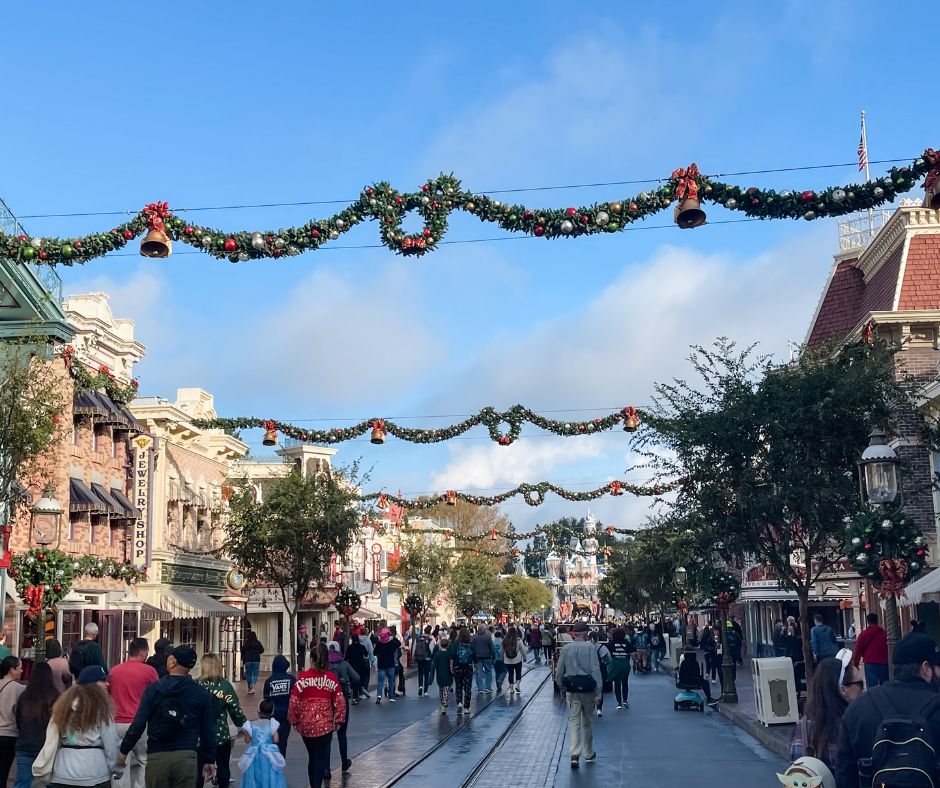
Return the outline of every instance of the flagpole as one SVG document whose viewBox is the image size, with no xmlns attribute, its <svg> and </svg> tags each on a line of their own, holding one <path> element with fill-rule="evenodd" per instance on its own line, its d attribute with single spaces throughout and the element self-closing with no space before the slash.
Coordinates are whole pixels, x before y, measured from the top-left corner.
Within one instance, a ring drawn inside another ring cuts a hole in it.
<svg viewBox="0 0 940 788">
<path fill-rule="evenodd" d="M 870 175 L 865 116 L 865 109 L 860 110 L 861 120 L 861 143 L 864 150 L 865 160 L 864 162 L 865 166 L 866 184 L 871 182 Z M 869 243 L 873 240 L 873 212 L 870 207 L 867 212 L 868 213 L 869 235 Z"/>
</svg>

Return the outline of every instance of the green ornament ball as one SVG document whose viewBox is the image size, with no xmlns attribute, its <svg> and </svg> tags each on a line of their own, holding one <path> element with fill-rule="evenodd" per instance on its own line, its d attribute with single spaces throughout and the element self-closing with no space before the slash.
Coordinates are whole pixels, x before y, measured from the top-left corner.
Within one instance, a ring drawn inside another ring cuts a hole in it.
<svg viewBox="0 0 940 788">
<path fill-rule="evenodd" d="M 71 244 L 62 244 L 60 251 L 62 257 L 67 259 L 72 257 L 74 253 L 74 250 Z"/>
<path fill-rule="evenodd" d="M 23 248 L 23 257 L 27 259 L 33 259 L 36 253 L 35 249 L 31 246 L 27 246 Z"/>
<path fill-rule="evenodd" d="M 607 224 L 606 229 L 609 232 L 615 232 L 619 229 L 620 225 L 616 222 L 611 222 Z"/>
</svg>

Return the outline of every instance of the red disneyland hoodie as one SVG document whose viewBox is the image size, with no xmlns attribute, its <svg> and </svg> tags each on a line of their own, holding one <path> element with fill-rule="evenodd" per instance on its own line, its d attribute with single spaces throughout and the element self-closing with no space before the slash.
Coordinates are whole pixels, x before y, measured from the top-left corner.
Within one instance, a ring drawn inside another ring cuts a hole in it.
<svg viewBox="0 0 940 788">
<path fill-rule="evenodd" d="M 302 737 L 316 737 L 331 733 L 346 720 L 346 703 L 342 693 L 340 682 L 332 671 L 321 671 L 311 668 L 299 674 L 292 690 L 288 710 L 288 721 Z"/>
</svg>

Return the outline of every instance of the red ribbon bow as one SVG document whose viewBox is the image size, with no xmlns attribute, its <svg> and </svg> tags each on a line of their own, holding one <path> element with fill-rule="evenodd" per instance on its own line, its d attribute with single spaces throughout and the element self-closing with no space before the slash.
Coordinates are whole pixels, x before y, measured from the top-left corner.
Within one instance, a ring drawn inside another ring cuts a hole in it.
<svg viewBox="0 0 940 788">
<path fill-rule="evenodd" d="M 685 169 L 676 169 L 672 174 L 671 178 L 677 181 L 675 188 L 674 194 L 675 200 L 694 200 L 698 199 L 698 188 L 697 179 L 700 173 L 697 165 L 693 162 Z"/>
<path fill-rule="evenodd" d="M 170 213 L 167 202 L 157 202 L 146 205 L 144 211 L 147 215 L 149 228 L 155 230 L 164 230 L 164 224 L 163 220 L 169 217 Z"/>
<path fill-rule="evenodd" d="M 907 575 L 907 562 L 902 559 L 886 559 L 879 562 L 879 570 L 882 577 L 882 585 L 880 594 L 883 598 L 887 598 L 893 595 L 897 597 L 905 596 L 904 591 L 905 579 Z"/>
<path fill-rule="evenodd" d="M 44 585 L 28 585 L 24 592 L 23 597 L 28 606 L 27 614 L 31 616 L 37 616 L 42 612 L 43 606 Z"/>
<path fill-rule="evenodd" d="M 924 151 L 923 157 L 926 162 L 932 166 L 928 172 L 923 187 L 926 189 L 931 189 L 940 177 L 940 152 L 929 148 Z"/>
<path fill-rule="evenodd" d="M 380 509 L 388 509 L 388 497 L 386 493 L 380 493 L 378 500 L 377 507 Z"/>
<path fill-rule="evenodd" d="M 384 433 L 387 432 L 384 423 L 384 419 L 375 419 L 371 425 L 372 429 L 379 430 Z"/>
<path fill-rule="evenodd" d="M 70 345 L 64 349 L 63 354 L 63 358 L 65 365 L 67 369 L 71 369 L 72 359 L 76 352 L 74 348 Z"/>
<path fill-rule="evenodd" d="M 611 481 L 610 486 L 611 494 L 615 496 L 621 495 L 621 485 L 619 481 Z"/>
</svg>

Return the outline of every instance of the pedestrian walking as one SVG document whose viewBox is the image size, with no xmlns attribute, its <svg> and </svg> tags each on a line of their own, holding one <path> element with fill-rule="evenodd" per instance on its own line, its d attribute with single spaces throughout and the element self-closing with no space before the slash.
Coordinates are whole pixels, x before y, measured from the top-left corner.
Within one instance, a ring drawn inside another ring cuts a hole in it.
<svg viewBox="0 0 940 788">
<path fill-rule="evenodd" d="M 602 679 L 600 700 L 595 711 L 597 717 L 602 717 L 604 694 L 608 692 L 612 686 L 609 681 L 608 666 L 612 658 L 606 643 L 600 642 L 601 633 L 594 631 L 590 633 L 591 641 L 597 651 Z"/>
<path fill-rule="evenodd" d="M 15 716 L 18 732 L 15 748 L 16 773 L 14 788 L 30 788 L 33 780 L 32 765 L 44 745 L 53 706 L 60 694 L 53 683 L 53 673 L 48 663 L 38 663 L 33 666 L 29 681 L 19 697 L 15 711 Z"/>
<path fill-rule="evenodd" d="M 350 717 L 349 706 L 353 685 L 359 683 L 359 677 L 355 670 L 344 660 L 340 651 L 340 646 L 336 641 L 328 643 L 329 652 L 328 657 L 330 670 L 336 675 L 340 683 L 347 709 L 344 721 L 338 726 L 336 731 L 340 755 L 341 767 L 344 773 L 348 772 L 352 765 L 352 761 L 348 757 L 347 729 Z M 328 768 L 325 779 L 331 779 L 331 773 Z"/>
<path fill-rule="evenodd" d="M 298 665 L 299 670 L 304 670 L 306 663 L 306 655 L 310 646 L 310 641 L 306 625 L 301 625 L 298 630 L 296 646 Z"/>
<path fill-rule="evenodd" d="M 197 781 L 197 763 L 203 764 L 201 771 L 204 779 L 211 779 L 215 772 L 216 738 L 216 702 L 205 689 L 197 684 L 189 674 L 197 662 L 196 652 L 191 646 L 183 645 L 170 650 L 166 659 L 167 676 L 148 686 L 143 695 L 136 714 L 121 743 L 118 763 L 122 767 L 147 728 L 147 766 L 145 781 L 147 788 L 195 788 Z"/>
<path fill-rule="evenodd" d="M 216 766 L 215 783 L 220 788 L 228 788 L 231 780 L 230 761 L 233 741 L 229 729 L 229 718 L 239 729 L 247 720 L 242 710 L 234 687 L 224 677 L 221 658 L 216 653 L 205 653 L 200 660 L 200 676 L 196 681 L 215 701 L 214 729 L 216 748 L 215 762 Z M 203 763 L 197 759 L 197 788 L 202 788 L 203 784 L 202 771 Z"/>
<path fill-rule="evenodd" d="M 432 629 L 428 624 L 422 633 L 415 638 L 412 644 L 412 655 L 417 668 L 418 697 L 426 696 L 431 680 L 431 658 L 436 647 L 431 634 Z"/>
<path fill-rule="evenodd" d="M 263 686 L 263 697 L 273 703 L 273 719 L 278 723 L 276 744 L 282 756 L 286 756 L 287 743 L 291 730 L 291 725 L 287 719 L 287 715 L 290 697 L 296 678 L 289 672 L 290 662 L 282 655 L 277 655 L 272 662 L 272 673 L 267 678 Z"/>
<path fill-rule="evenodd" d="M 405 649 L 398 635 L 396 624 L 389 627 L 392 637 L 398 644 L 395 654 L 394 666 L 396 680 L 397 694 L 403 698 L 406 694 L 406 689 L 404 677 L 404 666 L 402 661 L 404 657 Z M 392 693 L 393 698 L 396 693 Z"/>
<path fill-rule="evenodd" d="M 50 639 L 46 641 L 46 661 L 52 671 L 52 682 L 59 694 L 63 693 L 73 682 L 73 677 L 69 669 L 69 660 L 64 656 L 62 647 L 59 641 L 55 639 Z"/>
<path fill-rule="evenodd" d="M 347 708 L 339 680 L 329 668 L 328 650 L 325 644 L 318 643 L 311 652 L 311 667 L 299 674 L 293 688 L 288 713 L 288 719 L 303 739 L 308 755 L 308 773 L 309 785 L 318 788 L 322 785 L 325 773 L 329 770 L 332 734 L 346 719 Z"/>
<path fill-rule="evenodd" d="M 781 620 L 777 620 L 774 624 L 772 636 L 772 642 L 775 657 L 783 657 L 787 656 L 786 650 L 785 629 L 785 623 Z"/>
<path fill-rule="evenodd" d="M 816 668 L 810 687 L 803 717 L 796 729 L 790 747 L 791 760 L 804 756 L 814 757 L 824 762 L 831 770 L 835 771 L 838 751 L 838 741 L 841 722 L 848 705 L 841 688 L 843 663 L 835 658 L 827 658 L 820 661 Z"/>
<path fill-rule="evenodd" d="M 546 663 L 551 665 L 553 659 L 555 647 L 555 641 L 554 628 L 550 625 L 542 625 L 541 630 L 541 637 Z"/>
<path fill-rule="evenodd" d="M 53 788 L 64 786 L 110 786 L 112 775 L 121 763 L 118 748 L 120 741 L 114 722 L 115 709 L 107 688 L 107 672 L 99 665 L 88 665 L 80 672 L 75 684 L 59 697 L 53 705 L 46 738 L 57 742 L 58 748 L 50 763 L 41 762 L 39 756 L 33 763 L 33 774 Z"/>
<path fill-rule="evenodd" d="M 542 642 L 542 634 L 539 628 L 536 626 L 531 628 L 528 634 L 528 644 L 534 656 L 534 660 L 536 664 L 541 664 Z"/>
<path fill-rule="evenodd" d="M 654 672 L 658 672 L 660 664 L 664 657 L 665 653 L 665 643 L 661 624 L 657 622 L 656 624 L 651 624 L 649 628 L 650 634 L 649 643 L 650 641 L 650 648 L 651 670 Z"/>
<path fill-rule="evenodd" d="M 624 708 L 629 709 L 629 679 L 631 667 L 631 660 L 635 650 L 632 640 L 628 637 L 625 629 L 619 627 L 612 630 L 609 648 L 611 660 L 607 670 L 609 679 L 612 683 L 618 710 Z"/>
<path fill-rule="evenodd" d="M 147 659 L 146 663 L 155 669 L 160 680 L 168 674 L 166 665 L 168 653 L 172 650 L 172 645 L 169 639 L 165 638 L 159 638 L 154 645 L 154 653 Z"/>
<path fill-rule="evenodd" d="M 146 688 L 158 681 L 157 671 L 147 661 L 149 650 L 148 640 L 141 638 L 137 638 L 130 641 L 128 648 L 128 657 L 126 661 L 115 666 L 109 676 L 109 691 L 115 706 L 115 725 L 118 736 L 123 740 L 135 717 Z M 123 788 L 143 788 L 147 761 L 146 745 L 142 737 L 128 754 L 127 763 L 124 774 L 117 784 Z"/>
<path fill-rule="evenodd" d="M 469 713 L 470 697 L 474 667 L 473 663 L 475 658 L 473 646 L 469 628 L 461 627 L 458 631 L 456 639 L 449 647 L 450 670 L 453 676 L 456 691 L 457 715 L 463 714 L 465 710 Z"/>
<path fill-rule="evenodd" d="M 390 628 L 382 628 L 379 633 L 379 642 L 373 648 L 377 664 L 376 704 L 381 705 L 383 691 L 387 693 L 386 696 L 390 702 L 395 702 L 396 698 L 395 678 L 396 674 L 396 655 L 400 648 L 400 641 L 392 636 Z"/>
<path fill-rule="evenodd" d="M 15 714 L 19 699 L 26 687 L 20 682 L 23 670 L 19 657 L 7 656 L 0 663 L 0 786 L 6 786 L 11 768 L 15 759 L 15 751 L 18 732 Z"/>
<path fill-rule="evenodd" d="M 85 667 L 97 665 L 103 668 L 107 673 L 108 669 L 100 646 L 97 642 L 99 631 L 99 626 L 92 621 L 84 626 L 84 638 L 72 648 L 69 658 L 69 670 L 76 679 Z"/>
<path fill-rule="evenodd" d="M 269 699 L 263 699 L 259 705 L 259 720 L 244 722 L 243 727 L 245 744 L 249 745 L 238 762 L 242 775 L 240 788 L 286 788 L 283 772 L 285 764 L 284 756 L 279 746 L 280 740 L 280 723 L 273 718 L 274 704 Z"/>
<path fill-rule="evenodd" d="M 516 628 L 511 626 L 502 641 L 503 660 L 507 668 L 508 688 L 508 695 L 521 694 L 522 665 L 527 655 L 526 647 Z"/>
<path fill-rule="evenodd" d="M 480 623 L 471 641 L 474 654 L 475 673 L 477 693 L 489 692 L 493 692 L 493 660 L 494 654 L 492 637 L 484 624 Z M 504 662 L 506 659 L 504 641 Z"/>
<path fill-rule="evenodd" d="M 555 674 L 556 684 L 564 694 L 568 709 L 571 768 L 577 768 L 583 751 L 586 763 L 592 763 L 597 759 L 593 746 L 592 717 L 595 706 L 599 704 L 602 687 L 602 680 L 597 652 L 592 644 L 586 641 L 588 630 L 587 624 L 579 621 L 574 626 L 572 632 L 572 642 L 566 644 L 559 653 Z"/>
<path fill-rule="evenodd" d="M 364 689 L 364 685 L 368 684 L 370 668 L 368 653 L 359 636 L 353 633 L 350 638 L 350 642 L 345 651 L 345 659 L 355 673 L 358 678 L 351 688 L 351 705 L 357 705 L 361 697 L 368 697 Z"/>
<path fill-rule="evenodd" d="M 832 628 L 824 624 L 824 620 L 822 614 L 814 614 L 814 626 L 811 630 L 811 646 L 813 655 L 817 665 L 822 659 L 834 658 L 839 649 L 835 633 Z M 732 655 L 734 655 L 734 649 L 732 646 Z"/>
<path fill-rule="evenodd" d="M 254 694 L 254 688 L 258 678 L 261 656 L 264 652 L 264 648 L 253 630 L 249 630 L 241 649 L 241 656 L 245 671 L 245 677 L 248 688 L 248 694 Z"/>
<path fill-rule="evenodd" d="M 878 625 L 878 614 L 872 613 L 866 616 L 867 625 L 857 639 L 852 661 L 855 667 L 859 667 L 859 662 L 864 661 L 864 670 L 867 686 L 871 688 L 888 682 L 888 658 L 887 633 L 885 629 Z"/>
<path fill-rule="evenodd" d="M 497 629 L 493 634 L 493 638 L 494 660 L 493 664 L 494 668 L 494 675 L 497 693 L 502 692 L 502 684 L 508 672 L 507 666 L 504 661 L 504 634 L 501 629 Z"/>
<path fill-rule="evenodd" d="M 449 704 L 449 696 L 453 681 L 453 676 L 450 669 L 449 640 L 445 630 L 440 639 L 438 647 L 432 655 L 431 666 L 433 678 L 439 687 L 440 709 L 442 714 L 446 714 Z"/>
<path fill-rule="evenodd" d="M 359 671 L 362 685 L 361 697 L 365 698 L 369 697 L 368 691 L 371 684 L 371 671 L 372 667 L 376 666 L 376 660 L 374 654 L 374 646 L 371 638 L 369 629 L 364 627 L 360 630 L 359 637 L 359 643 L 366 649 L 367 657 L 367 661 L 366 668 L 364 672 Z"/>
</svg>

